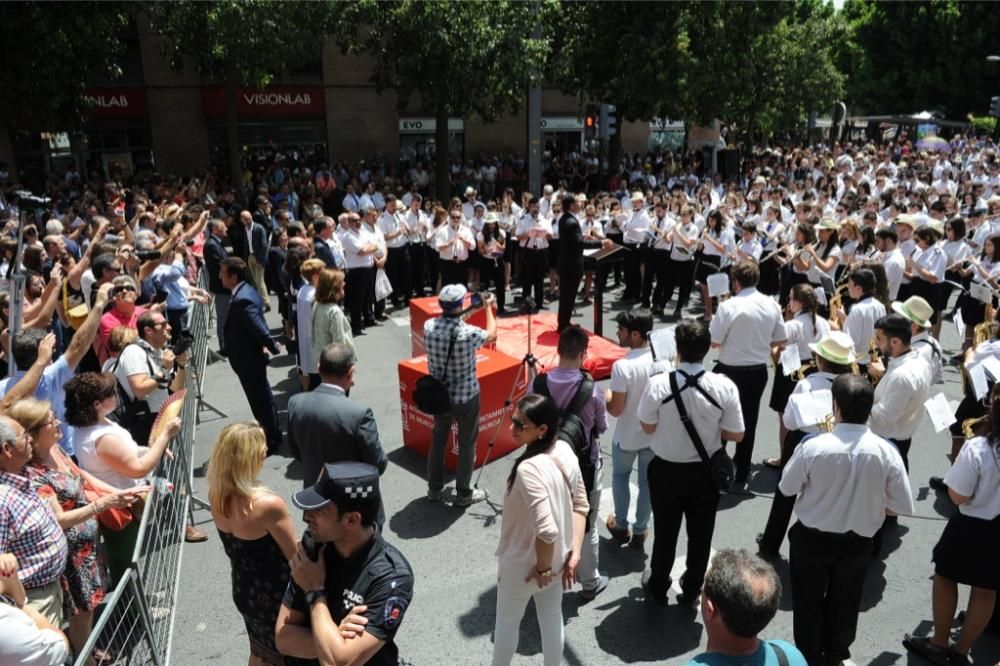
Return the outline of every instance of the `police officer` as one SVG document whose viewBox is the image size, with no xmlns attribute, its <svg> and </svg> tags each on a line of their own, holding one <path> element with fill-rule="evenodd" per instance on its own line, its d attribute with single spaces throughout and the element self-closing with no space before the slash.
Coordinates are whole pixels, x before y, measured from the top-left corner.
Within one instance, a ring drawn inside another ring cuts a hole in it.
<svg viewBox="0 0 1000 666">
<path fill-rule="evenodd" d="M 285 655 L 306 659 L 318 659 L 323 663 L 351 663 L 396 666 L 400 661 L 393 639 L 412 598 L 414 577 L 409 563 L 396 548 L 385 542 L 374 524 L 380 502 L 379 476 L 376 467 L 365 463 L 343 462 L 324 465 L 316 484 L 292 495 L 293 504 L 303 510 L 308 529 L 291 563 L 291 578 L 276 623 L 276 646 Z"/>
</svg>

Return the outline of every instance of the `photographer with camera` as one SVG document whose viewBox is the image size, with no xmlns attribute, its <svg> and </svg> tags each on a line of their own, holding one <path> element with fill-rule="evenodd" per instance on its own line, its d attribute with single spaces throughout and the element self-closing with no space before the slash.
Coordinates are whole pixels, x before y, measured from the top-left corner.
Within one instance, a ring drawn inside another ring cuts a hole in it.
<svg viewBox="0 0 1000 666">
<path fill-rule="evenodd" d="M 443 382 L 446 387 L 450 404 L 447 409 L 435 414 L 432 444 L 428 457 L 428 500 L 435 501 L 441 500 L 444 483 L 444 462 L 447 442 L 453 422 L 457 422 L 458 456 L 455 505 L 467 506 L 487 498 L 484 490 L 471 488 L 470 484 L 475 458 L 475 448 L 479 430 L 480 387 L 476 371 L 476 355 L 479 348 L 497 338 L 492 294 L 473 294 L 470 298 L 470 307 L 466 307 L 467 288 L 459 284 L 449 284 L 442 288 L 438 298 L 443 315 L 425 322 L 424 332 L 429 374 Z M 470 325 L 464 320 L 472 313 L 483 308 L 486 318 L 486 330 Z"/>
</svg>

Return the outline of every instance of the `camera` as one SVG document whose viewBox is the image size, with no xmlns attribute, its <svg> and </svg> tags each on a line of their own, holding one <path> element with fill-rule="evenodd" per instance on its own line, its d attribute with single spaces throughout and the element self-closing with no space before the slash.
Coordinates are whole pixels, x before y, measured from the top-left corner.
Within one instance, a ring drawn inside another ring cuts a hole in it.
<svg viewBox="0 0 1000 666">
<path fill-rule="evenodd" d="M 472 308 L 481 308 L 488 301 L 490 296 L 489 292 L 472 292 L 470 299 L 470 303 Z"/>
<path fill-rule="evenodd" d="M 156 250 L 137 250 L 133 253 L 139 260 L 144 262 L 147 261 L 157 260 L 161 258 L 162 255 L 160 251 Z"/>
<path fill-rule="evenodd" d="M 175 356 L 179 356 L 185 353 L 190 349 L 194 342 L 194 335 L 188 330 L 182 330 L 178 335 L 177 341 L 172 347 Z"/>
</svg>

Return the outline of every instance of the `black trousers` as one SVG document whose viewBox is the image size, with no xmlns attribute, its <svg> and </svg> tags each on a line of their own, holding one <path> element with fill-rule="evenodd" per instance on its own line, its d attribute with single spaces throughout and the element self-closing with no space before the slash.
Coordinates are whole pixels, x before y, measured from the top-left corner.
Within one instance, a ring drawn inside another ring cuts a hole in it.
<svg viewBox="0 0 1000 666">
<path fill-rule="evenodd" d="M 714 371 L 729 377 L 737 386 L 745 428 L 744 440 L 736 446 L 734 458 L 736 466 L 736 483 L 744 483 L 749 474 L 755 441 L 755 434 L 761 402 L 768 378 L 767 368 L 765 364 L 749 366 L 731 366 L 720 362 L 716 364 Z"/>
<path fill-rule="evenodd" d="M 789 532 L 790 548 L 790 572 L 793 600 L 793 628 L 795 644 L 803 654 L 810 666 L 817 666 L 847 660 L 850 656 L 850 647 L 855 638 L 866 569 L 872 552 L 872 539 L 850 532 L 845 534 L 824 532 L 807 527 L 799 522 L 794 525 Z"/>
<path fill-rule="evenodd" d="M 388 248 L 385 270 L 393 289 L 391 296 L 392 302 L 397 305 L 409 299 L 411 287 L 411 260 L 408 246 L 394 248 Z"/>
<path fill-rule="evenodd" d="M 758 545 L 761 552 L 771 555 L 776 555 L 779 551 L 792 517 L 796 496 L 785 496 L 776 486 L 766 525 L 761 539 Z M 784 469 L 795 450 L 807 434 L 799 430 L 795 430 L 788 433 L 785 440 L 781 458 L 781 470 L 778 480 L 779 484 Z"/>
<path fill-rule="evenodd" d="M 282 435 L 278 422 L 276 406 L 270 384 L 266 375 L 267 363 L 233 365 L 231 357 L 230 362 L 240 382 L 253 415 L 265 432 L 268 451 L 273 452 L 278 450 L 282 441 Z"/>
<path fill-rule="evenodd" d="M 686 307 L 689 301 L 694 279 L 694 268 L 695 262 L 691 260 L 683 261 L 671 260 L 668 270 L 664 296 L 660 302 L 662 308 L 672 298 L 675 287 L 678 291 L 678 297 L 675 308 L 677 312 Z"/>
<path fill-rule="evenodd" d="M 427 279 L 432 295 L 436 295 L 438 290 L 437 286 L 439 275 L 439 253 L 430 245 L 424 245 L 424 259 L 426 267 Z"/>
<path fill-rule="evenodd" d="M 345 299 L 351 323 L 352 332 L 357 333 L 364 330 L 365 306 L 370 283 L 375 270 L 371 267 L 358 268 L 348 269 L 345 281 Z"/>
<path fill-rule="evenodd" d="M 650 564 L 651 577 L 649 582 L 652 593 L 663 599 L 672 584 L 670 573 L 675 557 L 682 517 L 685 523 L 688 542 L 685 572 L 683 578 L 683 591 L 691 595 L 700 591 L 709 561 L 717 509 L 720 496 L 712 479 L 702 463 L 671 463 L 657 456 L 650 462 L 647 472 L 654 523 L 654 540 Z"/>
<path fill-rule="evenodd" d="M 644 245 L 639 248 L 640 261 L 642 268 L 642 277 L 641 302 L 643 307 L 650 307 L 654 281 L 655 278 L 657 285 L 658 289 L 661 284 L 659 276 L 655 266 L 655 259 L 661 256 L 657 253 L 665 251 L 657 251 L 648 246 Z M 669 252 L 665 252 L 666 259 L 669 259 Z"/>
<path fill-rule="evenodd" d="M 570 325 L 574 306 L 579 288 L 582 273 L 575 270 L 560 270 L 560 284 L 557 326 L 557 330 L 561 332 L 562 330 Z"/>
<path fill-rule="evenodd" d="M 424 290 L 425 282 L 424 273 L 426 246 L 422 243 L 417 243 L 411 242 L 407 247 L 409 255 L 410 267 L 410 280 L 408 296 L 421 297 L 425 295 Z"/>
<path fill-rule="evenodd" d="M 908 455 L 912 442 L 912 438 L 902 440 L 889 438 L 888 441 L 896 447 L 900 454 L 904 463 L 904 466 L 907 472 L 909 471 Z"/>
<path fill-rule="evenodd" d="M 646 272 L 655 274 L 656 285 L 651 295 L 651 306 L 655 309 L 662 309 L 672 295 L 673 287 L 671 274 L 674 269 L 673 263 L 670 259 L 670 250 L 654 249 L 651 253 L 651 259 Z"/>
<path fill-rule="evenodd" d="M 622 294 L 622 299 L 625 300 L 631 299 L 636 300 L 640 298 L 642 284 L 641 267 L 642 259 L 639 245 L 625 242 L 624 245 L 627 250 L 624 255 L 623 266 L 625 288 Z"/>
<path fill-rule="evenodd" d="M 483 290 L 489 290 L 491 283 L 495 288 L 496 302 L 498 310 L 502 312 L 505 307 L 505 295 L 506 297 L 504 264 L 502 260 L 494 259 L 484 259 L 480 265 L 480 285 Z"/>
<path fill-rule="evenodd" d="M 538 249 L 522 248 L 523 270 L 523 289 L 522 293 L 524 298 L 533 298 L 537 309 L 544 306 L 544 281 L 548 268 L 548 249 Z"/>
</svg>

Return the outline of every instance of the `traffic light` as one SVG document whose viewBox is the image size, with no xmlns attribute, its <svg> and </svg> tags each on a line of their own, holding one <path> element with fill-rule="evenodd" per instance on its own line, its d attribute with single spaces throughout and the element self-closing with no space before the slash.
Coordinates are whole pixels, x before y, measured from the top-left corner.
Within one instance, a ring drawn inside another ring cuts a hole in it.
<svg viewBox="0 0 1000 666">
<path fill-rule="evenodd" d="M 587 105 L 584 118 L 584 122 L 585 138 L 595 138 L 596 136 L 598 120 L 598 109 L 597 105 Z"/>
<path fill-rule="evenodd" d="M 991 98 L 990 115 L 994 117 L 1000 117 L 1000 96 L 995 96 Z"/>
<path fill-rule="evenodd" d="M 616 106 L 609 104 L 601 104 L 601 119 L 600 126 L 601 138 L 607 139 L 617 133 L 617 129 Z"/>
</svg>

